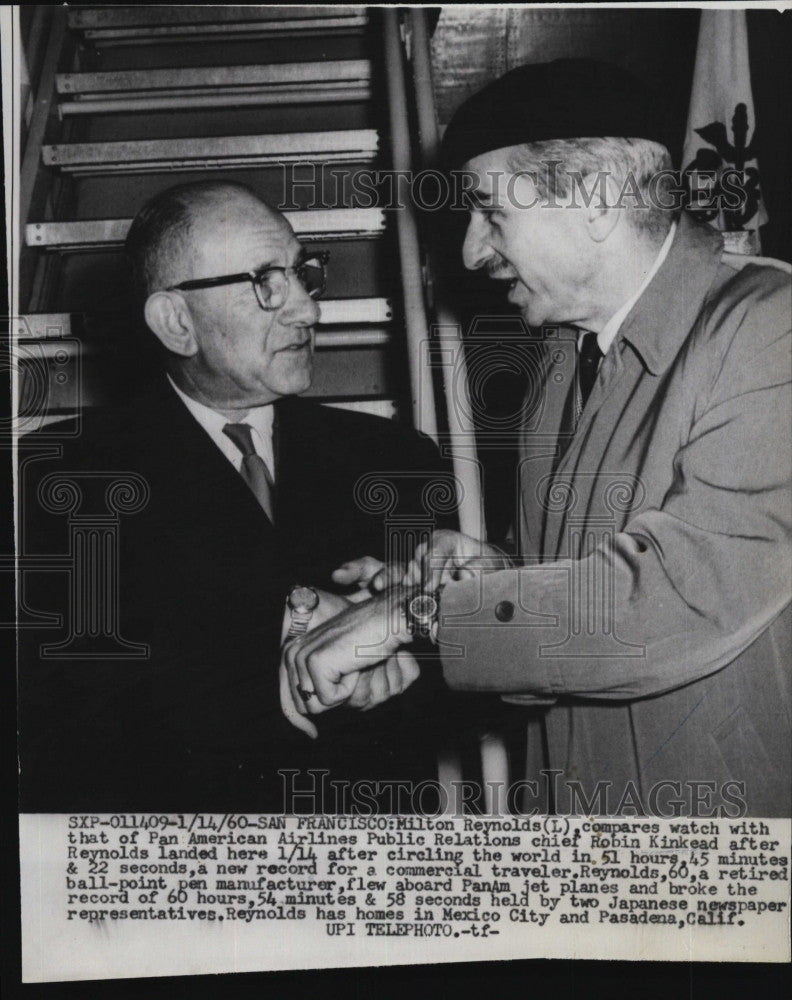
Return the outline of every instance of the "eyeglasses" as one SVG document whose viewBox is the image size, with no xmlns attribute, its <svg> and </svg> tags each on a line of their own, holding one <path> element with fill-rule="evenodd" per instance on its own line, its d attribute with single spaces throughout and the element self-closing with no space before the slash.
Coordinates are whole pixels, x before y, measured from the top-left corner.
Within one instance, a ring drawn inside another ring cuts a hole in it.
<svg viewBox="0 0 792 1000">
<path fill-rule="evenodd" d="M 263 310 L 270 311 L 281 308 L 288 298 L 290 287 L 289 275 L 294 274 L 301 286 L 312 299 L 320 298 L 326 287 L 326 267 L 330 255 L 326 250 L 311 255 L 292 267 L 269 265 L 258 270 L 218 277 L 190 280 L 168 287 L 166 291 L 187 290 L 215 287 L 247 281 L 251 282 L 259 305 Z"/>
</svg>

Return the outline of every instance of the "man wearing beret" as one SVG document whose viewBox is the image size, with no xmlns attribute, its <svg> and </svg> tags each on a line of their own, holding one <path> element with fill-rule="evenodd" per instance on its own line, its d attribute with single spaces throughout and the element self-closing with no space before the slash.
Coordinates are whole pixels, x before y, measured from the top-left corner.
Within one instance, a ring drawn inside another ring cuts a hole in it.
<svg viewBox="0 0 792 1000">
<path fill-rule="evenodd" d="M 556 776 L 530 804 L 556 813 L 623 811 L 658 815 L 790 815 L 790 601 L 792 597 L 791 404 L 790 380 L 791 308 L 788 266 L 728 255 L 720 234 L 675 209 L 670 174 L 674 126 L 644 85 L 617 68 L 586 59 L 521 67 L 489 85 L 460 108 L 443 138 L 446 164 L 473 177 L 472 210 L 462 252 L 465 265 L 501 281 L 532 331 L 544 334 L 543 404 L 532 408 L 521 433 L 517 525 L 520 557 L 510 560 L 493 548 L 457 533 L 440 531 L 418 556 L 402 586 L 328 622 L 287 651 L 287 667 L 311 696 L 305 710 L 315 712 L 343 701 L 359 666 L 376 662 L 413 639 L 409 584 L 420 580 L 439 608 L 426 627 L 437 643 L 446 682 L 456 690 L 496 693 L 526 707 L 528 781 L 549 768 Z M 575 329 L 571 341 L 559 340 L 558 325 Z M 388 632 L 381 627 L 385 608 L 392 608 Z"/>
</svg>

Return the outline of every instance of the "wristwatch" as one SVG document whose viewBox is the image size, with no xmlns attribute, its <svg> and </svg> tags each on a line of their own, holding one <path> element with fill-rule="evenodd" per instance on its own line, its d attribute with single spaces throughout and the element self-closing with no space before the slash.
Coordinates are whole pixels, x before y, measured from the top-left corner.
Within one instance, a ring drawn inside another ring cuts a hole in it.
<svg viewBox="0 0 792 1000">
<path fill-rule="evenodd" d="M 297 584 L 290 589 L 287 598 L 286 603 L 291 615 L 291 621 L 286 636 L 287 640 L 302 635 L 306 632 L 313 613 L 319 603 L 319 595 L 313 588 Z"/>
<path fill-rule="evenodd" d="M 430 638 L 432 634 L 432 627 L 437 623 L 439 612 L 439 591 L 431 593 L 421 592 L 407 598 L 405 605 L 405 614 L 408 632 L 412 635 L 422 638 Z"/>
</svg>

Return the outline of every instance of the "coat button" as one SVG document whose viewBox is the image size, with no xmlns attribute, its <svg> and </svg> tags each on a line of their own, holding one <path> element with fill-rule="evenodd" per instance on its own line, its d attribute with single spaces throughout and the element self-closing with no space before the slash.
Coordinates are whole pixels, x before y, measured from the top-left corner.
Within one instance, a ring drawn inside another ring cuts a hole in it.
<svg viewBox="0 0 792 1000">
<path fill-rule="evenodd" d="M 508 622 L 514 617 L 515 609 L 513 603 L 509 601 L 500 601 L 495 607 L 494 612 L 497 619 L 501 622 Z"/>
</svg>

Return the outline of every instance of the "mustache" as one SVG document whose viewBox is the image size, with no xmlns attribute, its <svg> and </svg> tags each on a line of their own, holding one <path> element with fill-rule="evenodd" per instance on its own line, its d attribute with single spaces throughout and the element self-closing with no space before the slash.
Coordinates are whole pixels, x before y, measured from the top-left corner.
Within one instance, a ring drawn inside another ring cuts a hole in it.
<svg viewBox="0 0 792 1000">
<path fill-rule="evenodd" d="M 485 266 L 485 271 L 488 277 L 492 278 L 496 278 L 504 272 L 509 270 L 510 266 L 502 257 L 499 260 L 487 263 Z"/>
</svg>

